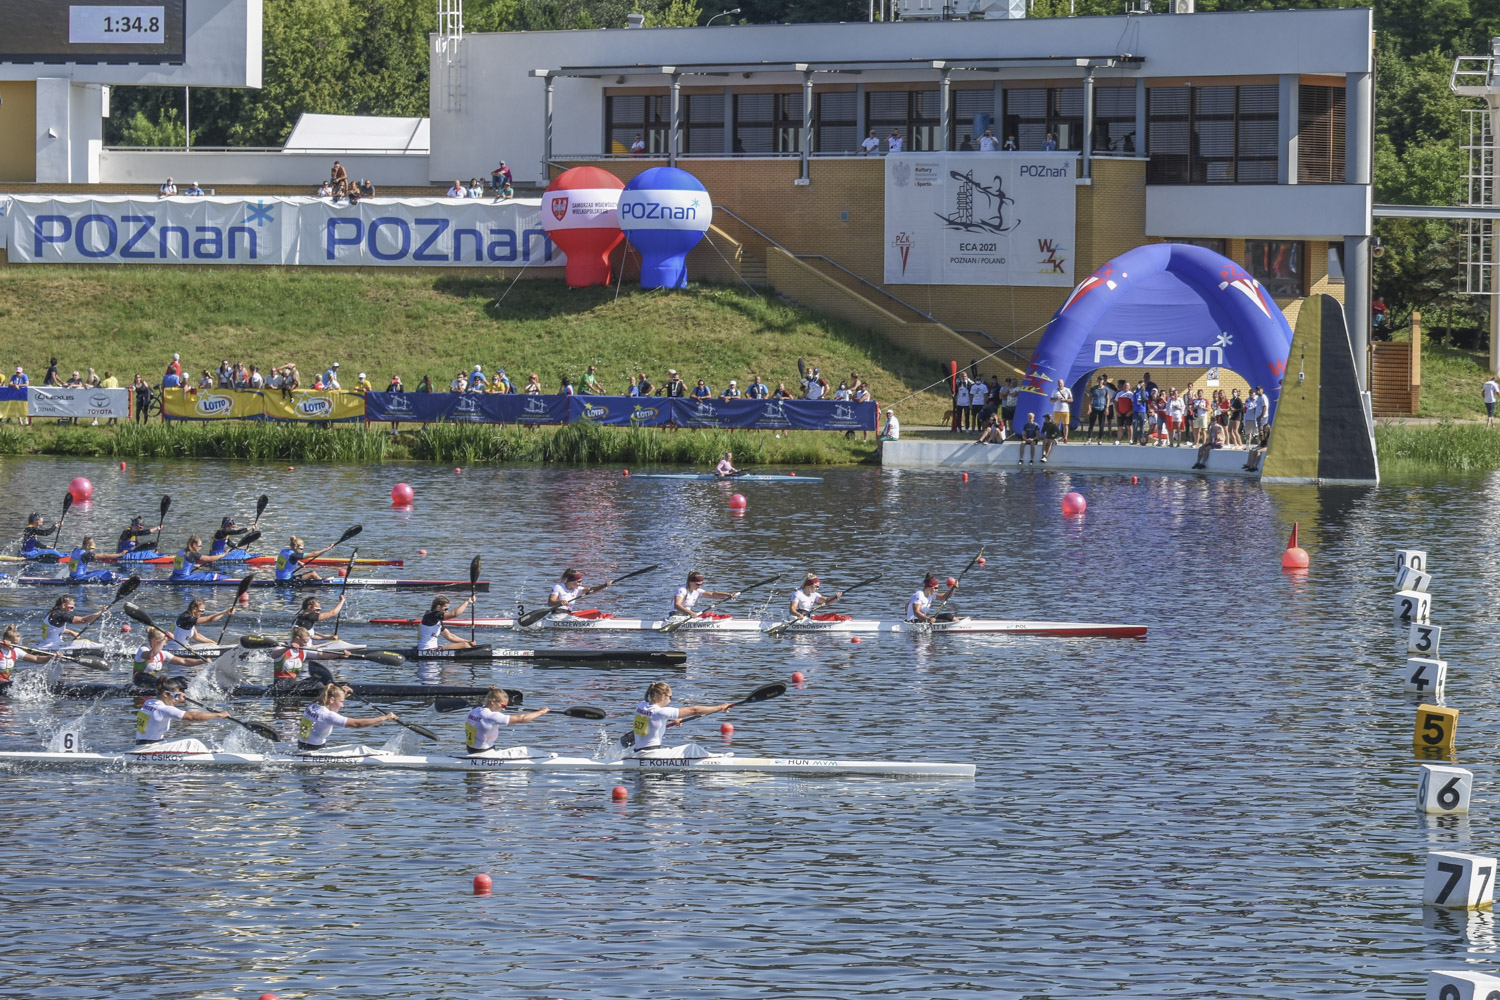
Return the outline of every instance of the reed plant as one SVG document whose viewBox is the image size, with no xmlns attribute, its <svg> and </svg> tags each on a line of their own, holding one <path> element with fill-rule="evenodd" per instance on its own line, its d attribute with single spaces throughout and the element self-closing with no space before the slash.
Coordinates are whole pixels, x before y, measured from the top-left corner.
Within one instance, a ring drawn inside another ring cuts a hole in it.
<svg viewBox="0 0 1500 1000">
<path fill-rule="evenodd" d="M 1435 478 L 1457 473 L 1477 473 L 1500 469 L 1500 427 L 1489 429 L 1481 423 L 1441 423 L 1428 425 L 1389 423 L 1378 424 L 1376 431 L 1377 454 L 1382 477 L 1392 479 L 1415 478 Z"/>
</svg>

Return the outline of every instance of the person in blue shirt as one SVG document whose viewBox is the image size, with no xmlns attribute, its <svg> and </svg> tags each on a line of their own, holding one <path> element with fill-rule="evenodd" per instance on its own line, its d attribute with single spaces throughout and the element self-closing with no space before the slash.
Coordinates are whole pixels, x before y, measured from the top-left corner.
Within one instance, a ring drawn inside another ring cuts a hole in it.
<svg viewBox="0 0 1500 1000">
<path fill-rule="evenodd" d="M 70 569 L 68 580 L 81 583 L 94 582 L 113 582 L 118 575 L 106 569 L 87 570 L 87 565 L 96 559 L 94 539 L 90 536 L 84 536 L 79 546 L 73 550 L 70 556 Z"/>
<path fill-rule="evenodd" d="M 33 512 L 28 518 L 23 534 L 21 555 L 28 560 L 56 561 L 62 558 L 63 553 L 53 548 L 43 547 L 37 539 L 56 534 L 60 526 L 55 524 L 48 528 L 44 528 L 45 521 L 39 513 Z"/>
<path fill-rule="evenodd" d="M 305 544 L 302 539 L 296 536 L 291 536 L 287 547 L 282 549 L 278 555 L 275 570 L 275 579 L 279 581 L 290 581 L 296 579 L 322 579 L 308 564 L 323 555 L 333 548 L 336 543 L 331 544 L 323 549 L 304 555 Z"/>
<path fill-rule="evenodd" d="M 1132 421 L 1137 444 L 1146 445 L 1150 443 L 1147 433 L 1151 398 L 1150 390 L 1143 383 L 1138 386 L 1133 395 Z"/>
<path fill-rule="evenodd" d="M 1036 464 L 1036 450 L 1041 434 L 1041 427 L 1036 422 L 1034 412 L 1028 412 L 1027 417 L 1027 422 L 1022 426 L 1021 431 L 1022 440 L 1020 446 L 1018 465 L 1023 464 L 1026 450 L 1030 448 L 1031 463 Z"/>
<path fill-rule="evenodd" d="M 741 393 L 737 385 L 737 381 L 732 379 L 728 382 L 728 386 L 721 394 L 721 399 L 736 399 L 741 397 Z"/>
<path fill-rule="evenodd" d="M 236 559 L 241 559 L 249 555 L 241 549 L 235 548 L 231 549 L 229 543 L 234 537 L 248 533 L 249 529 L 238 529 L 232 518 L 224 517 L 221 522 L 221 528 L 215 532 L 212 538 L 210 550 L 210 555 L 220 557 L 228 555 Z"/>
<path fill-rule="evenodd" d="M 493 381 L 497 391 L 509 394 L 514 394 L 516 390 L 513 383 L 508 379 L 505 368 L 498 368 L 495 373 Z"/>
<path fill-rule="evenodd" d="M 201 552 L 202 540 L 194 534 L 189 539 L 184 549 L 180 550 L 174 558 L 169 580 L 176 581 L 211 582 L 224 578 L 219 573 L 194 568 L 200 565 L 208 565 L 219 560 L 223 556 L 206 555 Z"/>
<path fill-rule="evenodd" d="M 710 398 L 713 394 L 713 390 L 707 386 L 704 379 L 699 379 L 697 384 L 691 392 L 690 395 L 696 398 Z"/>
<path fill-rule="evenodd" d="M 23 368 L 18 366 L 8 382 L 12 387 L 23 388 L 29 385 L 29 378 L 24 372 Z"/>
<path fill-rule="evenodd" d="M 488 380 L 484 374 L 480 365 L 476 364 L 469 378 L 468 392 L 485 392 L 488 385 Z"/>
<path fill-rule="evenodd" d="M 758 374 L 752 374 L 750 384 L 746 387 L 745 394 L 747 398 L 756 399 L 764 399 L 769 397 L 770 391 L 767 385 L 759 379 Z"/>
<path fill-rule="evenodd" d="M 177 373 L 169 371 L 163 378 L 162 386 L 164 389 L 180 387 L 182 383 L 182 379 Z"/>
<path fill-rule="evenodd" d="M 132 520 L 128 528 L 121 532 L 118 540 L 116 554 L 131 554 L 133 558 L 149 558 L 155 556 L 154 548 L 148 545 L 145 549 L 137 550 L 137 539 L 143 536 L 149 536 L 159 531 L 159 527 L 147 527 L 142 515 L 136 515 Z"/>
</svg>

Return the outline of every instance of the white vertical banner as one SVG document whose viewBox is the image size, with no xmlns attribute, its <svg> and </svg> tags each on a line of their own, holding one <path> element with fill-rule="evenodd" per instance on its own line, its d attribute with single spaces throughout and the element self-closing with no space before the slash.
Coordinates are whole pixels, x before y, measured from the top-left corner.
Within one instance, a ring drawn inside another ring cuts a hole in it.
<svg viewBox="0 0 1500 1000">
<path fill-rule="evenodd" d="M 899 153 L 886 157 L 885 200 L 885 282 L 889 284 L 945 284 L 1073 287 L 1074 271 L 1077 154 L 1054 152 L 1018 153 Z"/>
</svg>

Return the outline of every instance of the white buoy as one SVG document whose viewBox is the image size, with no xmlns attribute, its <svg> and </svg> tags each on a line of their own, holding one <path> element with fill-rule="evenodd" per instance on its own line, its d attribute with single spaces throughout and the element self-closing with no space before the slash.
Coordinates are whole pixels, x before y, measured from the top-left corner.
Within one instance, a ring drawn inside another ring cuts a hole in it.
<svg viewBox="0 0 1500 1000">
<path fill-rule="evenodd" d="M 1436 657 L 1440 655 L 1440 642 L 1442 627 L 1433 625 L 1413 623 L 1409 629 L 1407 651 L 1424 656 Z"/>
<path fill-rule="evenodd" d="M 1404 692 L 1439 699 L 1443 696 L 1446 679 L 1447 664 L 1445 660 L 1413 657 L 1408 659 L 1402 673 Z"/>
<path fill-rule="evenodd" d="M 1419 767 L 1418 807 L 1424 813 L 1438 815 L 1453 815 L 1469 813 L 1473 781 L 1473 772 L 1463 768 L 1442 765 L 1424 764 Z"/>
<path fill-rule="evenodd" d="M 1492 909 L 1496 860 L 1492 858 L 1447 851 L 1435 851 L 1428 854 L 1423 893 L 1423 904 L 1453 909 Z"/>
<path fill-rule="evenodd" d="M 1395 591 L 1405 591 L 1430 592 L 1433 576 L 1423 571 L 1407 567 L 1397 573 Z"/>
<path fill-rule="evenodd" d="M 1400 591 L 1395 596 L 1393 608 L 1395 617 L 1399 620 L 1408 622 L 1425 623 L 1429 621 L 1430 617 L 1431 598 L 1429 594 L 1416 591 Z"/>
<path fill-rule="evenodd" d="M 1427 566 L 1427 552 L 1420 550 L 1398 550 L 1396 554 L 1395 572 L 1399 574 L 1403 569 L 1409 567 L 1419 570 L 1425 571 Z"/>
<path fill-rule="evenodd" d="M 1429 972 L 1426 1000 L 1500 1000 L 1500 977 L 1466 970 L 1434 970 Z"/>
</svg>

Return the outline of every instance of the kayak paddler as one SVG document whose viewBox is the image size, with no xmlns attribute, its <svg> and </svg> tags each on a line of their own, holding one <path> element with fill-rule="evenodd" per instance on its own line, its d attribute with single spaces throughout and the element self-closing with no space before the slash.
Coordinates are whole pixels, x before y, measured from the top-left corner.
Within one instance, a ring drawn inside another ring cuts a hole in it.
<svg viewBox="0 0 1500 1000">
<path fill-rule="evenodd" d="M 149 549 L 136 552 L 137 539 L 143 536 L 149 536 L 159 531 L 160 527 L 147 527 L 144 518 L 140 515 L 136 515 L 131 521 L 129 526 L 121 532 L 117 544 L 117 555 L 133 554 L 137 558 L 147 558 L 151 553 Z"/>
<path fill-rule="evenodd" d="M 178 616 L 174 625 L 172 636 L 181 646 L 188 647 L 199 643 L 212 645 L 215 641 L 197 631 L 197 625 L 220 621 L 232 610 L 227 608 L 218 612 L 203 614 L 206 604 L 202 598 L 193 598 L 183 613 Z"/>
<path fill-rule="evenodd" d="M 132 657 L 132 684 L 144 686 L 158 678 L 166 677 L 166 665 L 185 666 L 200 666 L 208 661 L 196 656 L 181 656 L 165 651 L 168 634 L 154 627 L 147 630 L 147 645 L 140 647 Z"/>
<path fill-rule="evenodd" d="M 29 516 L 23 532 L 21 555 L 28 560 L 53 559 L 61 559 L 65 554 L 55 549 L 43 547 L 37 539 L 57 534 L 59 524 L 54 524 L 50 527 L 44 527 L 45 520 L 40 513 L 33 512 Z"/>
<path fill-rule="evenodd" d="M 694 618 L 699 616 L 693 609 L 699 598 L 707 598 L 711 600 L 725 600 L 737 596 L 738 593 L 708 591 L 703 589 L 704 573 L 694 570 L 689 573 L 685 585 L 677 589 L 673 599 L 673 606 L 668 618 Z"/>
<path fill-rule="evenodd" d="M 318 623 L 336 617 L 344 607 L 345 601 L 345 595 L 341 594 L 334 607 L 326 611 L 322 609 L 320 600 L 315 596 L 309 596 L 304 600 L 293 624 L 308 631 L 309 638 L 318 638 L 316 627 Z"/>
<path fill-rule="evenodd" d="M 291 629 L 289 645 L 276 660 L 273 671 L 274 681 L 294 682 L 300 679 L 303 666 L 307 659 L 328 659 L 349 658 L 348 651 L 315 650 L 307 648 L 311 638 L 310 633 L 306 628 L 298 626 Z"/>
<path fill-rule="evenodd" d="M 174 558 L 169 579 L 175 581 L 210 582 L 222 579 L 222 575 L 215 572 L 195 569 L 200 565 L 207 565 L 220 560 L 222 556 L 207 555 L 201 552 L 202 541 L 198 535 L 191 535 L 185 546 Z"/>
<path fill-rule="evenodd" d="M 310 553 L 304 553 L 305 542 L 297 536 L 290 536 L 287 548 L 282 549 L 278 555 L 275 568 L 275 579 L 279 581 L 289 581 L 295 579 L 322 579 L 307 563 L 320 557 L 333 548 L 337 543 L 331 544 L 323 549 Z"/>
<path fill-rule="evenodd" d="M 223 556 L 232 553 L 229 543 L 231 539 L 248 533 L 250 529 L 238 529 L 231 517 L 223 517 L 221 526 L 212 537 L 210 551 L 210 555 Z"/>
<path fill-rule="evenodd" d="M 807 619 L 819 609 L 835 602 L 842 596 L 842 592 L 837 592 L 831 597 L 819 593 L 820 580 L 814 573 L 807 573 L 801 586 L 793 593 L 789 607 L 791 615 L 798 620 Z"/>
<path fill-rule="evenodd" d="M 74 614 L 75 604 L 74 598 L 70 596 L 62 596 L 57 599 L 45 618 L 46 635 L 42 642 L 38 644 L 38 648 L 51 650 L 65 647 L 80 633 L 66 626 L 75 625 L 83 626 L 92 623 L 100 617 L 102 611 L 87 615 Z"/>
<path fill-rule="evenodd" d="M 0 636 L 0 684 L 8 684 L 12 679 L 12 671 L 19 662 L 47 663 L 53 658 L 30 653 L 18 648 L 21 641 L 19 630 L 15 625 L 8 625 Z"/>
<path fill-rule="evenodd" d="M 741 475 L 742 471 L 736 468 L 732 462 L 732 452 L 725 451 L 722 459 L 717 464 L 715 471 L 716 477 L 721 479 L 730 478 Z"/>
<path fill-rule="evenodd" d="M 79 546 L 70 553 L 70 568 L 68 579 L 73 582 L 83 583 L 94 582 L 113 582 L 118 575 L 107 569 L 87 570 L 87 565 L 99 558 L 95 552 L 95 543 L 92 536 L 85 535 Z"/>
<path fill-rule="evenodd" d="M 660 747 L 665 728 L 687 719 L 727 711 L 732 707 L 730 702 L 712 706 L 671 706 L 672 690 L 667 682 L 658 681 L 650 684 L 642 701 L 637 705 L 633 722 L 634 748 L 636 752 Z"/>
<path fill-rule="evenodd" d="M 559 612 L 571 612 L 573 603 L 580 598 L 605 590 L 612 584 L 614 580 L 608 580 L 602 584 L 591 586 L 582 585 L 582 572 L 573 568 L 567 568 L 557 584 L 552 587 L 548 597 L 548 606 Z"/>
<path fill-rule="evenodd" d="M 347 692 L 340 684 L 333 683 L 326 685 L 317 699 L 304 708 L 299 724 L 298 750 L 305 752 L 322 749 L 334 728 L 358 729 L 371 727 L 397 718 L 396 713 L 388 712 L 378 717 L 362 719 L 345 717 L 341 712 Z"/>
<path fill-rule="evenodd" d="M 185 710 L 177 706 L 185 698 L 182 681 L 176 678 L 162 677 L 157 680 L 155 696 L 147 698 L 138 709 L 136 720 L 136 745 L 156 743 L 165 738 L 173 720 L 180 720 L 192 722 L 229 718 L 229 713 L 200 710 Z"/>
<path fill-rule="evenodd" d="M 465 719 L 466 750 L 471 754 L 481 753 L 492 749 L 498 737 L 501 727 L 533 721 L 550 712 L 545 707 L 535 711 L 507 714 L 503 711 L 508 705 L 508 696 L 502 688 L 491 687 L 485 697 L 484 703 L 471 709 Z"/>
<path fill-rule="evenodd" d="M 476 644 L 453 633 L 445 627 L 445 622 L 459 616 L 468 607 L 473 603 L 473 597 L 467 598 L 454 610 L 449 611 L 450 599 L 444 596 L 439 596 L 433 599 L 430 609 L 420 618 L 417 650 L 457 649 L 473 648 Z"/>
<path fill-rule="evenodd" d="M 949 612 L 934 616 L 927 613 L 939 586 L 938 578 L 929 572 L 924 577 L 923 585 L 921 589 L 912 594 L 906 606 L 905 620 L 910 623 L 930 623 L 942 620 L 952 620 L 955 616 Z M 945 602 L 950 599 L 957 588 L 956 580 L 940 598 Z"/>
</svg>

